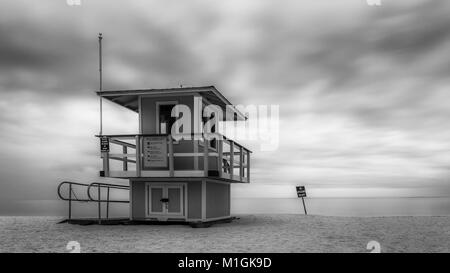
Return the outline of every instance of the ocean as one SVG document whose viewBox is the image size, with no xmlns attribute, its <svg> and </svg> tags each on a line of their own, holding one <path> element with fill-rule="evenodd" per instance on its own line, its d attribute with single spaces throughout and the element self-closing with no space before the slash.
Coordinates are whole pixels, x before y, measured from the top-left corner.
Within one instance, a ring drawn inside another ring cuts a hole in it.
<svg viewBox="0 0 450 273">
<path fill-rule="evenodd" d="M 450 216 L 450 197 L 421 197 L 405 198 L 305 198 L 305 203 L 308 214 L 314 215 L 337 216 L 358 216 L 362 217 L 385 216 Z M 303 214 L 304 212 L 301 199 L 295 198 L 232 198 L 231 214 Z M 28 200 L 4 203 L 0 202 L 0 215 L 20 215 L 43 216 L 67 216 L 67 203 L 59 200 Z M 97 203 L 87 203 L 73 202 L 73 213 L 74 217 L 96 217 L 97 209 Z M 128 204 L 111 204 L 110 213 L 112 217 L 127 216 L 129 209 Z M 105 211 L 103 208 L 103 216 Z"/>
<path fill-rule="evenodd" d="M 332 216 L 406 216 L 450 216 L 450 197 L 415 197 L 409 198 L 403 197 L 401 198 L 305 198 L 305 203 L 308 214 Z M 297 198 L 235 198 L 232 203 L 232 212 L 239 214 L 257 213 L 280 214 L 286 213 L 293 214 L 303 214 L 304 211 L 301 199 Z"/>
</svg>

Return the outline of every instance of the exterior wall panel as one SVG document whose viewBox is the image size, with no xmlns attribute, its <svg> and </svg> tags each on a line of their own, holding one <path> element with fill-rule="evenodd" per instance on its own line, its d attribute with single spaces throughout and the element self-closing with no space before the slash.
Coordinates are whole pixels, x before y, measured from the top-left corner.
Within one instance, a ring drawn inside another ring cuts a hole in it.
<svg viewBox="0 0 450 273">
<path fill-rule="evenodd" d="M 158 134 L 157 130 L 156 121 L 156 106 L 157 102 L 176 101 L 180 104 L 187 105 L 193 112 L 193 108 L 194 96 L 185 96 L 179 97 L 167 96 L 165 97 L 142 97 L 141 102 L 141 126 L 142 134 Z M 194 170 L 194 162 L 193 158 L 189 157 L 174 157 L 174 166 L 175 170 Z M 193 153 L 194 151 L 193 145 L 194 147 L 193 141 L 189 140 L 181 140 L 174 144 L 174 153 Z M 144 168 L 144 170 L 168 170 L 168 166 L 167 168 Z M 191 117 L 191 126 L 193 129 L 193 117 Z"/>
<path fill-rule="evenodd" d="M 145 183 L 138 181 L 130 181 L 130 183 L 134 183 L 132 185 L 132 213 L 133 219 L 140 219 L 145 218 L 145 210 L 146 206 L 145 201 Z"/>
<path fill-rule="evenodd" d="M 202 189 L 201 185 L 201 181 L 195 181 L 193 182 L 188 182 L 188 218 L 191 219 L 201 219 L 202 214 L 201 210 L 202 206 L 201 199 L 201 189 Z"/>
<path fill-rule="evenodd" d="M 230 183 L 218 183 L 208 180 L 206 184 L 206 218 L 215 218 L 229 216 L 230 214 Z"/>
</svg>

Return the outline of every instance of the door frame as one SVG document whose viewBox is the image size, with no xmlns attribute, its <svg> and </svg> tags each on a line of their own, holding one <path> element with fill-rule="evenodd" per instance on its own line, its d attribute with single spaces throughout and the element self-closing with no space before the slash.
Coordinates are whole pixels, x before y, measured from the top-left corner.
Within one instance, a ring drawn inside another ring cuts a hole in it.
<svg viewBox="0 0 450 273">
<path fill-rule="evenodd" d="M 180 198 L 180 212 L 169 212 L 167 207 L 166 215 L 170 217 L 183 217 L 184 215 L 184 201 L 185 197 L 183 193 L 184 192 L 184 188 L 183 185 L 169 185 L 171 184 L 164 186 L 164 191 L 168 198 L 168 190 L 171 188 L 180 189 L 180 194 L 179 192 Z"/>
<path fill-rule="evenodd" d="M 188 201 L 187 197 L 188 187 L 188 183 L 158 182 L 145 182 L 145 218 L 160 218 L 164 220 L 169 218 L 174 219 L 183 219 L 188 220 Z M 151 187 L 163 187 L 163 198 L 169 186 L 177 187 L 181 187 L 181 196 L 183 200 L 181 200 L 180 205 L 183 207 L 181 208 L 182 214 L 157 213 L 150 213 L 150 200 L 149 191 Z"/>
<path fill-rule="evenodd" d="M 150 193 L 152 188 L 158 188 L 162 189 L 162 197 L 160 198 L 164 198 L 165 189 L 164 185 L 156 184 L 148 184 L 150 185 L 146 185 L 146 215 L 163 216 L 165 215 L 164 210 L 164 206 L 162 206 L 162 212 L 152 212 L 151 209 L 151 195 Z"/>
</svg>

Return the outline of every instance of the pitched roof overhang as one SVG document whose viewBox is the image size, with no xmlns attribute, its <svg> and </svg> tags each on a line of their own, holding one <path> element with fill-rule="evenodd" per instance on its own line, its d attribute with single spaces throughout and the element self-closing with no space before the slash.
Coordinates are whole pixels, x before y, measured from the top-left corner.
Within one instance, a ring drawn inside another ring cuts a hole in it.
<svg viewBox="0 0 450 273">
<path fill-rule="evenodd" d="M 125 90 L 96 91 L 97 95 L 107 99 L 124 107 L 136 112 L 139 112 L 139 97 L 146 95 L 154 96 L 175 95 L 183 95 L 190 94 L 194 95 L 199 94 L 213 104 L 220 106 L 225 112 L 227 105 L 232 107 L 237 115 L 237 120 L 245 120 L 246 116 L 238 110 L 213 86 L 203 86 L 201 87 L 186 87 L 162 89 L 147 89 Z"/>
</svg>

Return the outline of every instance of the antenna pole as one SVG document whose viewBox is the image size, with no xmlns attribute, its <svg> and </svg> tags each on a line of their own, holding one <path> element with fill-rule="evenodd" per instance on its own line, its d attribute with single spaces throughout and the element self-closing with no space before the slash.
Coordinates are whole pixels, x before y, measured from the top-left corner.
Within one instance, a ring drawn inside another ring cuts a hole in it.
<svg viewBox="0 0 450 273">
<path fill-rule="evenodd" d="M 102 89 L 102 37 L 102 33 L 99 33 L 98 39 L 99 43 L 99 90 L 101 93 Z M 102 119 L 102 97 L 100 94 L 100 100 L 99 98 L 100 106 L 100 130 L 99 135 L 102 135 L 102 126 L 103 128 Z"/>
</svg>

